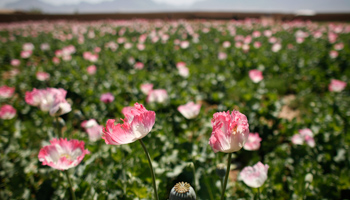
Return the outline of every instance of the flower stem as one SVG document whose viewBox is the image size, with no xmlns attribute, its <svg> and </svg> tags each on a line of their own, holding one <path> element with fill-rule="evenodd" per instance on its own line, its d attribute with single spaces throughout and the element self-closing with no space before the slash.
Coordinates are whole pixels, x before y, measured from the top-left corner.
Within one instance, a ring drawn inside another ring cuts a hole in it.
<svg viewBox="0 0 350 200">
<path fill-rule="evenodd" d="M 258 188 L 258 195 L 257 193 L 258 197 L 258 200 L 260 200 L 260 188 Z"/>
<path fill-rule="evenodd" d="M 73 188 L 69 175 L 68 170 L 65 170 L 65 173 L 70 187 L 72 198 L 74 200 L 76 200 L 75 194 L 73 190 Z"/>
<path fill-rule="evenodd" d="M 194 189 L 195 191 L 199 189 L 197 188 L 199 188 L 196 180 L 195 167 L 193 162 L 190 162 L 190 165 L 192 169 L 194 182 Z"/>
<path fill-rule="evenodd" d="M 225 196 L 225 192 L 227 184 L 229 174 L 230 170 L 231 163 L 232 153 L 229 153 L 228 156 L 227 166 L 227 170 L 226 173 L 223 187 L 222 191 L 221 200 L 224 200 Z"/>
<path fill-rule="evenodd" d="M 144 150 L 147 157 L 151 173 L 152 177 L 154 191 L 154 195 L 156 200 L 159 200 L 158 195 L 156 184 L 154 172 L 152 165 L 151 159 L 146 147 L 145 146 L 142 140 L 142 139 L 137 140 L 140 142 Z"/>
</svg>

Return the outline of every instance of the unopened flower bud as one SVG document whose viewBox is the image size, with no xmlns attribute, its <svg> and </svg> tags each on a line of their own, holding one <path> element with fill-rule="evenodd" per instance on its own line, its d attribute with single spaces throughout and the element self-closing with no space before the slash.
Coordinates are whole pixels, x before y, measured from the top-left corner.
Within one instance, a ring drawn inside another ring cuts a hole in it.
<svg viewBox="0 0 350 200">
<path fill-rule="evenodd" d="M 311 173 L 307 173 L 309 174 L 306 174 L 305 178 L 305 182 L 307 182 L 311 183 L 313 180 L 313 175 Z"/>
<path fill-rule="evenodd" d="M 184 182 L 180 182 L 176 184 L 172 189 L 169 196 L 169 200 L 196 200 L 196 195 L 194 190 L 189 183 Z"/>
<path fill-rule="evenodd" d="M 81 120 L 83 117 L 82 112 L 79 110 L 74 110 L 74 116 L 77 120 Z"/>
<path fill-rule="evenodd" d="M 63 119 L 59 117 L 58 119 L 58 123 L 61 128 L 65 126 L 66 125 L 64 120 Z M 57 123 L 56 118 L 53 123 L 53 126 L 56 127 L 57 125 Z"/>
<path fill-rule="evenodd" d="M 216 169 L 216 173 L 220 178 L 224 178 L 226 174 L 227 168 L 226 170 L 226 165 L 222 163 L 221 163 L 217 165 Z"/>
</svg>

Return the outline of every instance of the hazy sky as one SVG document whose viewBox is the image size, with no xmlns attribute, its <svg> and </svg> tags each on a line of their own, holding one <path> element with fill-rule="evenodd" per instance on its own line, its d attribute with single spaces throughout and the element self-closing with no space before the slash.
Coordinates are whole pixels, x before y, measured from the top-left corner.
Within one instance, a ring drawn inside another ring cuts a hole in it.
<svg viewBox="0 0 350 200">
<path fill-rule="evenodd" d="M 111 0 L 39 0 L 41 1 L 55 5 L 60 5 L 64 4 L 68 5 L 71 4 L 77 4 L 81 2 L 96 3 L 102 2 L 105 1 L 113 1 Z M 189 5 L 195 3 L 193 2 L 204 1 L 202 0 L 151 0 L 158 3 L 166 3 L 176 5 Z M 18 1 L 20 0 L 0 0 L 0 7 L 3 7 L 5 4 Z"/>
</svg>

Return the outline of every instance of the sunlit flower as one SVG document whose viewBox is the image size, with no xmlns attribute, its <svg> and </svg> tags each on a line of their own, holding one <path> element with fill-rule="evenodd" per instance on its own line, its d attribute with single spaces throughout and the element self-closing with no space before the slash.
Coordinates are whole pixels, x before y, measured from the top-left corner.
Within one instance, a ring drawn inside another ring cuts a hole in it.
<svg viewBox="0 0 350 200">
<path fill-rule="evenodd" d="M 275 43 L 272 47 L 272 49 L 270 49 L 274 52 L 277 52 L 281 50 L 282 46 L 280 43 Z"/>
<path fill-rule="evenodd" d="M 179 72 L 179 75 L 186 78 L 189 76 L 189 70 L 186 66 L 186 63 L 184 62 L 178 62 L 176 65 L 177 68 Z"/>
<path fill-rule="evenodd" d="M 1 106 L 0 111 L 0 118 L 3 119 L 8 120 L 14 118 L 16 114 L 16 109 L 14 108 L 10 105 L 4 104 L 6 105 Z"/>
<path fill-rule="evenodd" d="M 310 147 L 315 147 L 315 142 L 313 137 L 313 133 L 310 129 L 306 128 L 304 129 L 300 129 L 298 134 L 293 135 L 292 139 L 292 143 L 296 145 L 302 145 L 306 142 Z"/>
<path fill-rule="evenodd" d="M 12 59 L 11 61 L 11 65 L 14 66 L 19 66 L 20 64 L 20 60 L 16 59 Z"/>
<path fill-rule="evenodd" d="M 102 94 L 100 98 L 101 101 L 105 103 L 110 103 L 114 101 L 114 96 L 110 93 L 104 93 L 106 94 Z"/>
<path fill-rule="evenodd" d="M 255 83 L 257 83 L 261 81 L 262 79 L 263 81 L 263 76 L 261 71 L 256 69 L 252 70 L 249 71 L 249 76 L 251 80 Z"/>
<path fill-rule="evenodd" d="M 127 107 L 122 110 L 123 115 L 124 113 L 125 119 L 123 120 L 124 124 L 115 124 L 115 119 L 108 119 L 106 126 L 103 130 L 104 134 L 102 138 L 105 140 L 106 144 L 117 145 L 126 144 L 131 143 L 146 136 L 152 129 L 155 122 L 155 112 L 149 111 L 141 104 L 135 103 L 134 107 Z"/>
<path fill-rule="evenodd" d="M 183 105 L 182 105 L 177 108 L 180 113 L 186 118 L 188 119 L 192 119 L 196 117 L 199 113 L 200 112 L 201 104 L 196 104 L 193 102 L 188 102 L 187 104 Z"/>
<path fill-rule="evenodd" d="M 329 91 L 334 92 L 340 92 L 344 90 L 347 84 L 346 82 L 340 81 L 341 80 L 332 79 L 330 84 L 329 85 Z"/>
<path fill-rule="evenodd" d="M 67 91 L 61 88 L 57 89 L 58 88 L 54 88 L 38 89 L 34 88 L 32 92 L 26 92 L 25 96 L 25 100 L 28 104 L 33 106 L 37 106 L 43 111 L 49 111 L 50 115 L 54 116 L 61 115 L 62 115 L 71 111 L 71 107 L 69 103 L 67 102 L 65 98 L 67 93 Z"/>
<path fill-rule="evenodd" d="M 181 41 L 180 46 L 182 49 L 187 49 L 189 46 L 190 45 L 189 41 Z"/>
<path fill-rule="evenodd" d="M 88 74 L 92 75 L 96 73 L 97 69 L 95 65 L 90 65 L 92 66 L 88 66 L 87 69 L 86 68 Z"/>
<path fill-rule="evenodd" d="M 337 51 L 333 50 L 332 49 L 329 53 L 330 57 L 334 59 L 335 58 L 337 58 L 339 53 Z"/>
<path fill-rule="evenodd" d="M 231 115 L 229 111 L 225 112 L 218 112 L 213 115 L 212 123 L 213 129 L 211 136 L 209 140 L 209 143 L 215 153 L 218 152 L 231 153 L 240 150 L 244 145 L 248 138 L 249 132 L 249 126 L 248 121 L 245 115 L 239 112 L 240 111 L 233 110 Z"/>
<path fill-rule="evenodd" d="M 3 86 L 1 86 L 0 89 L 0 99 L 6 99 L 12 97 L 15 91 L 15 88 L 13 87 L 9 87 L 5 85 Z"/>
<path fill-rule="evenodd" d="M 166 103 L 164 102 L 168 99 L 168 95 L 166 90 L 164 89 L 154 89 L 156 90 L 151 90 L 148 95 L 147 98 L 147 102 L 152 103 L 152 102 L 161 103 Z"/>
<path fill-rule="evenodd" d="M 136 62 L 134 66 L 135 69 L 143 69 L 144 68 L 144 64 L 141 62 Z"/>
<path fill-rule="evenodd" d="M 223 52 L 219 52 L 218 54 L 218 58 L 219 60 L 223 60 L 227 58 L 227 54 Z"/>
<path fill-rule="evenodd" d="M 265 165 L 260 162 L 259 162 L 252 167 L 250 166 L 245 167 L 240 173 L 240 175 L 239 179 L 242 180 L 243 180 L 244 183 L 250 187 L 257 188 L 261 187 L 266 180 L 269 166 L 266 163 Z"/>
<path fill-rule="evenodd" d="M 23 51 L 33 51 L 34 49 L 34 45 L 31 43 L 25 43 L 25 45 L 24 43 L 22 47 Z"/>
<path fill-rule="evenodd" d="M 20 55 L 22 59 L 23 58 L 28 58 L 32 55 L 32 51 L 22 51 Z"/>
<path fill-rule="evenodd" d="M 84 121 L 81 125 L 85 130 L 88 134 L 89 136 L 89 140 L 92 142 L 94 142 L 100 139 L 101 139 L 103 132 L 103 126 L 98 124 L 96 120 L 94 119 L 89 119 L 91 120 Z"/>
<path fill-rule="evenodd" d="M 49 79 L 50 78 L 50 74 L 49 74 L 45 72 L 37 72 L 36 74 L 36 78 L 40 81 L 44 81 Z"/>
<path fill-rule="evenodd" d="M 38 156 L 39 160 L 43 165 L 47 165 L 53 168 L 60 170 L 66 170 L 73 167 L 77 166 L 83 159 L 85 155 L 91 153 L 86 149 L 84 149 L 84 141 L 74 140 L 74 139 L 69 141 L 66 139 L 61 138 L 59 139 L 52 139 L 50 142 L 51 144 L 43 147 L 40 151 Z"/>
<path fill-rule="evenodd" d="M 143 84 L 141 84 L 140 88 L 143 93 L 147 95 L 149 94 L 149 93 L 153 88 L 153 84 L 147 83 Z"/>
<path fill-rule="evenodd" d="M 248 139 L 244 146 L 244 148 L 245 150 L 254 151 L 259 149 L 260 147 L 260 143 L 262 140 L 259 136 L 259 134 L 257 133 L 249 133 Z"/>
</svg>

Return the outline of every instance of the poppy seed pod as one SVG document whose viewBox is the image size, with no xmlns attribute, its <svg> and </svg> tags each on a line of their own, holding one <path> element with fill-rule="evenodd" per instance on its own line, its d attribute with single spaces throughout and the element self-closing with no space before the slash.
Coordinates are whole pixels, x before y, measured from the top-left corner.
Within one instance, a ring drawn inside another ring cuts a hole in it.
<svg viewBox="0 0 350 200">
<path fill-rule="evenodd" d="M 221 163 L 217 165 L 216 168 L 216 173 L 220 178 L 224 178 L 226 174 L 227 168 L 226 170 L 226 165 L 222 163 Z"/>
<path fill-rule="evenodd" d="M 189 183 L 184 182 L 180 182 L 176 184 L 172 189 L 169 196 L 169 200 L 196 200 L 196 195 L 194 190 Z"/>
</svg>

